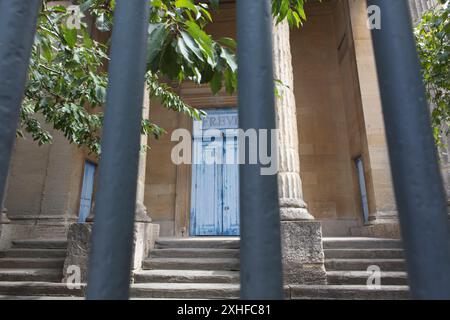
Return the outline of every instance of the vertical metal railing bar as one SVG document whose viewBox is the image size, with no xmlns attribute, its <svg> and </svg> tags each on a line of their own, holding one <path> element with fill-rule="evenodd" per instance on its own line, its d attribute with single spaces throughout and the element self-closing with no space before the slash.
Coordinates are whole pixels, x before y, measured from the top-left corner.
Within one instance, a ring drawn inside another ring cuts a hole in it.
<svg viewBox="0 0 450 320">
<path fill-rule="evenodd" d="M 41 0 L 17 1 L 0 0 L 0 5 L 0 206 L 4 196 L 6 183 L 13 146 L 16 138 L 16 132 L 18 124 L 21 104 L 25 87 L 28 71 L 29 61 L 36 28 L 38 14 L 41 4 Z"/>
<path fill-rule="evenodd" d="M 92 241 L 92 250 L 89 263 L 87 295 L 87 299 L 128 299 L 130 282 L 136 195 L 144 87 L 149 6 L 148 0 L 118 0 L 116 4 L 111 47 L 111 61 L 109 65 L 109 82 L 102 142 L 102 152 L 99 169 L 99 186 L 97 194 Z"/>
<path fill-rule="evenodd" d="M 261 164 L 240 164 L 240 196 L 241 228 L 240 263 L 241 299 L 283 299 L 279 209 L 277 179 L 277 175 L 261 175 Z M 275 129 L 275 105 L 272 42 L 272 19 L 269 0 L 250 1 L 246 0 L 237 0 L 238 47 L 238 62 L 239 66 L 238 81 L 239 127 L 244 130 L 253 129 Z M 248 142 L 245 149 L 238 152 L 248 154 L 249 147 Z"/>
<path fill-rule="evenodd" d="M 391 167 L 403 241 L 406 254 L 410 287 L 413 298 L 424 299 L 450 299 L 450 228 L 442 180 L 439 170 L 437 154 L 430 126 L 430 118 L 414 39 L 407 0 L 398 1 L 384 0 L 368 0 L 368 5 L 378 5 L 381 10 L 381 30 L 374 29 L 373 37 L 389 150 Z"/>
</svg>

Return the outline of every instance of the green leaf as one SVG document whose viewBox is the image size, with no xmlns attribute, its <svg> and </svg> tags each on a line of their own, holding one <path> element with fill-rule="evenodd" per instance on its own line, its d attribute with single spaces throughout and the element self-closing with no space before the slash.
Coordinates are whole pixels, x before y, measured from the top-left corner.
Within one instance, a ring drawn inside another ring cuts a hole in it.
<svg viewBox="0 0 450 320">
<path fill-rule="evenodd" d="M 210 83 L 210 87 L 213 93 L 215 94 L 219 92 L 221 90 L 222 86 L 222 74 L 220 71 L 216 71 L 213 76 Z"/>
<path fill-rule="evenodd" d="M 42 51 L 41 51 L 44 58 L 49 62 L 51 62 L 52 58 L 52 50 L 50 45 L 47 41 L 43 41 L 45 42 L 42 42 L 42 46 L 41 47 Z"/>
<path fill-rule="evenodd" d="M 169 43 L 165 48 L 162 54 L 161 65 L 160 64 L 161 70 L 161 72 L 168 76 L 171 79 L 176 79 L 180 73 L 181 67 L 178 60 L 178 56 L 175 50 L 176 44 L 176 40 L 174 40 L 174 42 Z"/>
<path fill-rule="evenodd" d="M 187 62 L 192 64 L 193 62 L 191 59 L 188 48 L 182 37 L 179 37 L 177 41 L 177 47 L 179 51 L 183 57 Z"/>
<path fill-rule="evenodd" d="M 186 21 L 187 31 L 192 37 L 200 46 L 200 47 L 208 58 L 208 62 L 212 65 L 215 65 L 216 61 L 215 60 L 215 55 L 213 51 L 213 42 L 211 38 L 200 28 L 198 24 L 192 21 Z"/>
<path fill-rule="evenodd" d="M 57 6 L 52 6 L 51 9 L 51 11 L 61 13 L 66 13 L 66 7 L 59 5 L 55 5 Z"/>
<path fill-rule="evenodd" d="M 237 80 L 236 73 L 232 72 L 230 68 L 227 68 L 224 73 L 224 79 L 226 92 L 231 95 L 232 94 L 235 92 L 237 85 Z"/>
<path fill-rule="evenodd" d="M 221 50 L 221 54 L 220 55 L 222 59 L 224 59 L 233 72 L 236 72 L 238 67 L 236 62 L 236 58 L 234 54 L 227 48 L 223 48 L 222 46 Z"/>
<path fill-rule="evenodd" d="M 197 44 L 189 34 L 184 31 L 181 31 L 180 34 L 188 48 L 192 51 L 199 60 L 203 62 L 204 60 L 203 56 L 199 47 Z"/>
<path fill-rule="evenodd" d="M 221 44 L 230 48 L 231 49 L 236 50 L 237 46 L 236 41 L 234 39 L 227 37 L 223 37 L 217 40 L 217 42 Z"/>
<path fill-rule="evenodd" d="M 154 64 L 154 61 L 158 56 L 162 50 L 168 33 L 165 24 L 161 23 L 157 24 L 151 24 L 149 25 L 148 48 L 147 63 L 151 65 Z"/>
<path fill-rule="evenodd" d="M 74 28 L 69 28 L 65 27 L 64 29 L 63 27 L 63 35 L 64 39 L 69 47 L 72 48 L 75 46 L 77 39 L 77 30 Z"/>
<path fill-rule="evenodd" d="M 192 11 L 196 14 L 198 14 L 198 10 L 191 0 L 178 0 L 175 2 L 175 6 L 178 8 L 184 8 L 188 9 Z"/>
</svg>

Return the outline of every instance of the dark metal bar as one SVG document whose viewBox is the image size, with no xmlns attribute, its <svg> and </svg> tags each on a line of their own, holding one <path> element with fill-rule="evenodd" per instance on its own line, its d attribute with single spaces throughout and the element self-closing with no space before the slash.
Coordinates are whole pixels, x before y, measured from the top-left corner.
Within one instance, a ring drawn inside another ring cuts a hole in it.
<svg viewBox="0 0 450 320">
<path fill-rule="evenodd" d="M 262 164 L 240 164 L 240 179 L 241 247 L 240 251 L 241 295 L 242 299 L 283 299 L 279 210 L 277 179 L 277 175 L 261 175 Z M 275 129 L 275 108 L 272 42 L 272 18 L 269 0 L 250 1 L 246 0 L 238 0 L 237 4 L 239 85 L 239 123 L 241 130 Z M 245 150 L 238 151 L 248 154 L 249 147 L 247 143 Z"/>
<path fill-rule="evenodd" d="M 147 33 L 149 5 L 148 0 L 117 0 L 116 5 L 112 41 L 111 62 L 109 68 L 109 83 L 102 143 L 102 154 L 99 169 L 99 187 L 97 195 L 91 253 L 88 274 L 87 299 L 129 299 L 130 272 L 133 247 L 133 237 L 140 140 L 140 132 L 146 64 Z"/>
<path fill-rule="evenodd" d="M 423 84 L 421 80 L 420 69 L 407 1 L 369 0 L 368 4 L 380 6 L 381 12 L 381 30 L 373 30 L 373 37 L 390 157 L 391 166 L 403 240 L 406 253 L 410 286 L 413 297 L 420 299 L 450 299 L 450 227 L 442 181 L 439 171 L 437 156 L 431 129 L 429 113 Z"/>
<path fill-rule="evenodd" d="M 0 3 L 0 206 L 4 196 L 5 188 L 13 146 L 16 138 L 16 133 L 19 117 L 21 104 L 25 87 L 28 70 L 30 55 L 36 29 L 37 18 L 41 3 L 41 0 L 17 1 L 5 1 L 1 0 Z"/>
</svg>

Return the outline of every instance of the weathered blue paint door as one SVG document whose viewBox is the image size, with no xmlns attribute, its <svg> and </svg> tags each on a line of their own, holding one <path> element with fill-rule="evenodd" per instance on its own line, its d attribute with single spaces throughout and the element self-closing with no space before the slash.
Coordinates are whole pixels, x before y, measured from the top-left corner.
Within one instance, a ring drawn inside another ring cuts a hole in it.
<svg viewBox="0 0 450 320">
<path fill-rule="evenodd" d="M 208 116 L 202 121 L 195 121 L 194 126 L 192 177 L 191 215 L 190 224 L 190 234 L 194 236 L 239 235 L 239 216 L 238 187 L 239 183 L 237 155 L 237 113 L 235 109 L 224 109 L 220 110 L 208 110 Z"/>
<path fill-rule="evenodd" d="M 82 189 L 81 193 L 80 204 L 79 217 L 78 222 L 82 223 L 86 222 L 86 220 L 90 213 L 92 205 L 92 201 L 94 186 L 94 182 L 96 167 L 96 165 L 86 160 L 84 167 L 84 173 Z"/>
<path fill-rule="evenodd" d="M 238 199 L 239 191 L 239 172 L 237 162 L 238 143 L 237 142 L 237 130 L 229 130 L 224 136 L 224 156 L 227 160 L 222 167 L 223 186 L 222 184 L 223 192 L 223 226 L 222 235 L 239 235 L 239 197 Z"/>
</svg>

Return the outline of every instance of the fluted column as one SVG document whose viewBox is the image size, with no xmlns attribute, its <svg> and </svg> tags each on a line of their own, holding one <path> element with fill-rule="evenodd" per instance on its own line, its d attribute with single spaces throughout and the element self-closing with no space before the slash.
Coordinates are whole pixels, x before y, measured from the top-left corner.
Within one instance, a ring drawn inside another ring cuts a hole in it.
<svg viewBox="0 0 450 320">
<path fill-rule="evenodd" d="M 276 105 L 276 116 L 278 132 L 278 147 L 279 171 L 278 176 L 281 220 L 313 220 L 314 218 L 308 211 L 305 202 L 303 201 L 302 186 L 300 175 L 299 149 L 297 125 L 295 96 L 293 90 L 293 74 L 292 59 L 290 43 L 290 32 L 288 23 L 285 21 L 274 25 L 273 35 L 274 67 L 274 75 L 276 80 L 280 80 L 284 85 L 277 98 Z"/>
<path fill-rule="evenodd" d="M 136 205 L 136 215 L 135 220 L 138 222 L 150 222 L 151 220 L 146 207 L 144 203 L 145 191 L 146 168 L 147 160 L 147 154 L 146 150 L 141 150 L 139 158 L 138 178 L 137 182 Z M 150 97 L 147 87 L 144 92 L 143 115 L 143 119 L 149 119 Z M 142 133 L 141 138 L 141 145 L 143 149 L 148 143 L 148 136 Z"/>
<path fill-rule="evenodd" d="M 299 149 L 295 98 L 293 90 L 293 72 L 290 42 L 290 31 L 287 21 L 273 25 L 274 77 L 285 85 L 279 93 L 276 103 L 276 115 L 278 134 L 278 176 L 280 205 L 282 252 L 283 257 L 282 261 L 285 284 L 326 284 L 326 278 L 322 240 L 321 224 L 308 212 L 306 204 L 303 200 L 302 185 L 300 174 Z"/>
</svg>

